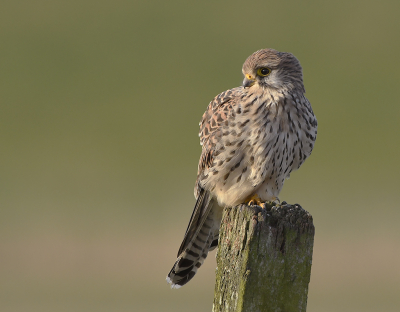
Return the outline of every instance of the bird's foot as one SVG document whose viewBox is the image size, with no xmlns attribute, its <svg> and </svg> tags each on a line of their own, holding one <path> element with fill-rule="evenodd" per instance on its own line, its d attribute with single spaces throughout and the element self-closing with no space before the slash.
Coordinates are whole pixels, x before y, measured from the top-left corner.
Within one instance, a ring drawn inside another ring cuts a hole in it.
<svg viewBox="0 0 400 312">
<path fill-rule="evenodd" d="M 253 205 L 261 206 L 262 204 L 261 199 L 257 196 L 259 195 L 255 194 L 253 195 L 246 200 L 245 203 L 247 203 L 248 206 L 255 206 Z"/>
<path fill-rule="evenodd" d="M 245 204 L 247 204 L 249 206 L 259 206 L 264 209 L 267 207 L 270 207 L 278 205 L 281 203 L 278 197 L 276 197 L 272 198 L 272 201 L 268 201 L 262 202 L 262 201 L 257 194 L 255 194 L 246 199 Z"/>
<path fill-rule="evenodd" d="M 280 200 L 277 196 L 273 201 L 274 204 L 277 205 L 281 204 Z"/>
<path fill-rule="evenodd" d="M 260 206 L 264 209 L 270 210 L 273 206 L 276 206 L 280 204 L 281 203 L 279 199 L 279 198 L 276 197 L 271 200 L 273 201 L 266 201 L 259 204 L 259 206 Z"/>
</svg>

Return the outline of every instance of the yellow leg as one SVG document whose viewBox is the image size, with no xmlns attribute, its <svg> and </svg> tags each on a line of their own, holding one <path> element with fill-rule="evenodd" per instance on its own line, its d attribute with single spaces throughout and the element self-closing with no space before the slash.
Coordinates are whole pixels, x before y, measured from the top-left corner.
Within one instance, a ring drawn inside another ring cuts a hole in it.
<svg viewBox="0 0 400 312">
<path fill-rule="evenodd" d="M 250 196 L 243 202 L 246 204 L 250 206 L 256 205 L 262 207 L 264 210 L 265 208 L 265 202 L 263 202 L 257 194 L 254 194 Z M 280 202 L 279 198 L 275 197 L 273 197 L 272 200 L 275 204 L 279 204 Z"/>
<path fill-rule="evenodd" d="M 250 206 L 255 205 L 261 206 L 262 203 L 261 200 L 257 194 L 252 194 L 254 195 L 249 196 L 245 201 L 246 204 Z"/>
</svg>

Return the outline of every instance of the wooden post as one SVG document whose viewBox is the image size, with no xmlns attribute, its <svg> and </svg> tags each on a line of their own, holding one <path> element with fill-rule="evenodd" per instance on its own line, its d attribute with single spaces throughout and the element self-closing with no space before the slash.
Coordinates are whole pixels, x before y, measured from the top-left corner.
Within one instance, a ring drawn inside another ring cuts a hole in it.
<svg viewBox="0 0 400 312">
<path fill-rule="evenodd" d="M 220 231 L 217 259 L 217 268 L 213 312 L 226 312 L 230 311 L 241 312 L 297 312 L 306 311 L 308 286 L 310 280 L 314 235 L 315 231 L 312 216 L 298 205 L 289 205 L 284 202 L 280 205 L 275 206 L 271 204 L 264 209 L 258 206 L 252 206 L 240 205 L 234 208 L 228 208 L 224 210 Z"/>
</svg>

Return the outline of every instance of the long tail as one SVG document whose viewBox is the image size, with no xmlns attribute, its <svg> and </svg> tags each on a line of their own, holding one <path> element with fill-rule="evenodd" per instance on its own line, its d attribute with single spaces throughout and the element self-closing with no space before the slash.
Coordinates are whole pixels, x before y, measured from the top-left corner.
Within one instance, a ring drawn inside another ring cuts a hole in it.
<svg viewBox="0 0 400 312">
<path fill-rule="evenodd" d="M 213 250 L 218 244 L 219 229 L 222 216 L 222 210 L 214 199 L 210 195 L 208 191 L 201 190 L 192 214 L 185 236 L 178 252 L 178 257 L 167 277 L 167 282 L 170 283 L 172 288 L 178 288 L 184 285 L 191 280 L 196 273 L 198 269 L 203 263 L 207 256 L 209 251 Z"/>
</svg>

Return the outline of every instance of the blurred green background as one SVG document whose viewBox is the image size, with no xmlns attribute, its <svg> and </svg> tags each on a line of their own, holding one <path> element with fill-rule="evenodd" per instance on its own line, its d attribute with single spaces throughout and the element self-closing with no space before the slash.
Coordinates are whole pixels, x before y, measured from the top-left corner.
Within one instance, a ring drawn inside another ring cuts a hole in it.
<svg viewBox="0 0 400 312">
<path fill-rule="evenodd" d="M 199 155 L 198 123 L 209 101 L 220 92 L 241 84 L 241 64 L 254 51 L 267 47 L 294 53 L 303 65 L 306 90 L 319 123 L 318 137 L 312 157 L 286 183 L 280 198 L 290 203 L 299 203 L 313 215 L 316 231 L 312 272 L 307 311 L 400 311 L 400 220 L 399 163 L 400 109 L 398 92 L 400 59 L 400 1 L 394 1 L 176 1 L 75 1 L 16 1 L 2 2 L 0 13 L 0 141 L 0 310 L 7 312 L 41 311 L 211 311 L 214 291 L 215 251 L 211 254 L 192 282 L 178 290 L 170 290 L 164 279 L 173 264 L 194 204 L 193 191 Z"/>
</svg>

